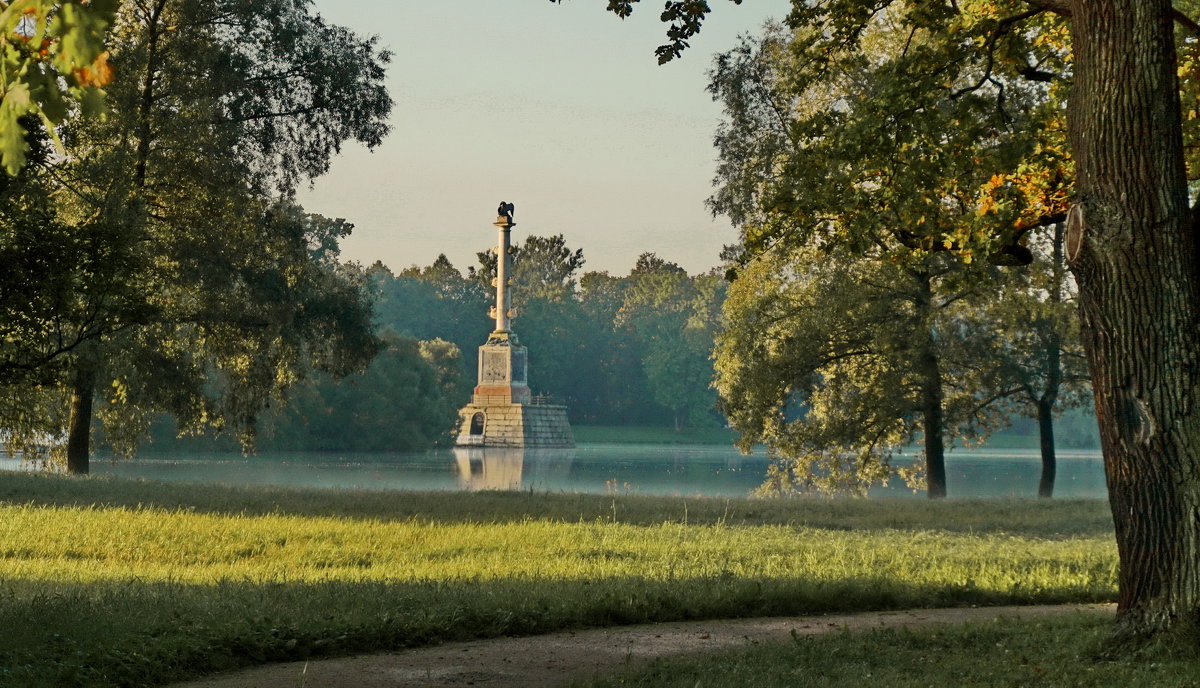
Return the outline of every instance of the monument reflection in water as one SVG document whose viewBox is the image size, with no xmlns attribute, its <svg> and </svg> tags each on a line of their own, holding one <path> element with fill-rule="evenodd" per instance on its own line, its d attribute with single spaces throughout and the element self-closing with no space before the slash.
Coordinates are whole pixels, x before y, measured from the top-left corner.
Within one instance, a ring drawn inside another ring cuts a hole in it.
<svg viewBox="0 0 1200 688">
<path fill-rule="evenodd" d="M 519 490 L 525 487 L 546 490 L 551 486 L 566 484 L 576 453 L 575 449 L 507 447 L 455 447 L 453 451 L 459 486 L 465 490 Z"/>
</svg>

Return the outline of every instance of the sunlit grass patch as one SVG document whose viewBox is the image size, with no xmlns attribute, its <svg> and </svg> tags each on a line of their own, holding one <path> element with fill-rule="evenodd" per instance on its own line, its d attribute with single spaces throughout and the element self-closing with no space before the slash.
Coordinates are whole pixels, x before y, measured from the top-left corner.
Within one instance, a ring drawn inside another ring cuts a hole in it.
<svg viewBox="0 0 1200 688">
<path fill-rule="evenodd" d="M 1100 504 L 1007 501 L 958 503 L 843 501 L 762 501 L 528 494 L 428 494 L 229 489 L 126 481 L 0 476 L 0 685 L 108 685 L 153 684 L 247 663 L 410 646 L 445 640 L 646 621 L 953 605 L 1108 601 L 1115 593 L 1115 553 Z"/>
<path fill-rule="evenodd" d="M 1003 535 L 894 530 L 858 531 L 779 526 L 686 525 L 672 522 L 644 526 L 601 521 L 569 522 L 530 519 L 506 523 L 391 522 L 279 515 L 243 516 L 146 509 L 20 506 L 0 506 L 0 569 L 8 579 L 49 580 L 85 583 L 104 580 L 170 581 L 202 585 L 220 581 L 275 582 L 405 582 L 512 579 L 569 581 L 624 577 L 664 580 L 716 578 L 839 580 L 864 578 L 897 579 L 910 585 L 955 587 L 1007 596 L 1029 590 L 1101 596 L 1111 585 L 1113 557 L 1107 538 L 1037 539 Z"/>
</svg>

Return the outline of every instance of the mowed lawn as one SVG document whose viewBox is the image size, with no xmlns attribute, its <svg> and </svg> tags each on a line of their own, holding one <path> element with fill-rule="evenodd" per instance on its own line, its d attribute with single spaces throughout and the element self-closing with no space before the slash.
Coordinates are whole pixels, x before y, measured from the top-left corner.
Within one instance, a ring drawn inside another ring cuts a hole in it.
<svg viewBox="0 0 1200 688">
<path fill-rule="evenodd" d="M 253 489 L 0 473 L 0 686 L 152 685 L 252 663 L 411 646 L 448 640 L 646 621 L 934 606 L 1107 601 L 1114 599 L 1116 558 L 1107 506 L 1095 501 L 748 500 L 516 493 L 471 494 Z"/>
</svg>

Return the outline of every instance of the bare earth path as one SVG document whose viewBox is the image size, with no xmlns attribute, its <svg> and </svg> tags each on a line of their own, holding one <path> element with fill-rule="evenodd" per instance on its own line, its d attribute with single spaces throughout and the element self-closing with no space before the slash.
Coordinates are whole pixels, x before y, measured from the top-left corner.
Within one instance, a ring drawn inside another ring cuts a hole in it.
<svg viewBox="0 0 1200 688">
<path fill-rule="evenodd" d="M 803 617 L 785 617 L 666 623 L 559 633 L 550 635 L 470 641 L 391 653 L 270 665 L 175 686 L 178 688 L 442 688 L 468 686 L 491 688 L 547 688 L 567 685 L 574 681 L 615 673 L 630 665 L 662 657 L 735 649 L 759 642 L 787 642 L 792 634 L 819 634 L 842 629 L 860 630 L 960 623 L 1006 617 L 1029 618 L 1080 612 L 1113 612 L 1114 605 L 1042 606 L 933 609 Z"/>
</svg>

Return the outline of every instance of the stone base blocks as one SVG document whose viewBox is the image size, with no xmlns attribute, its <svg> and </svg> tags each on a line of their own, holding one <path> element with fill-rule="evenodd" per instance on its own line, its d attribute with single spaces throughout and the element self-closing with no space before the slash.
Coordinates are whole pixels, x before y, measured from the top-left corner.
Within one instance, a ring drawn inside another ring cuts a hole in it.
<svg viewBox="0 0 1200 688">
<path fill-rule="evenodd" d="M 548 404 L 544 405 L 517 403 L 491 403 L 477 396 L 475 400 L 460 410 L 461 424 L 456 445 L 461 446 L 514 447 L 571 448 L 575 445 L 565 406 Z"/>
</svg>

